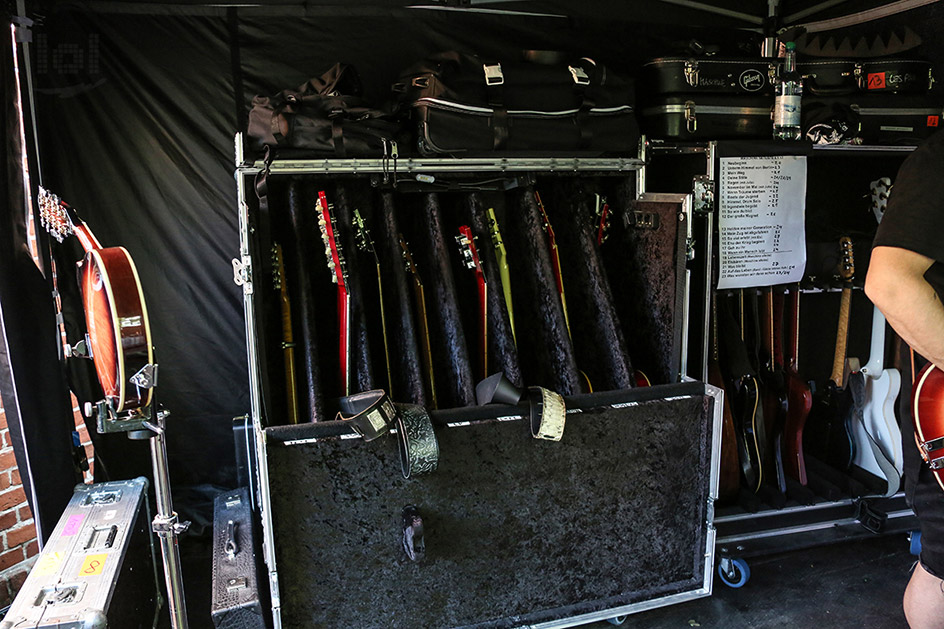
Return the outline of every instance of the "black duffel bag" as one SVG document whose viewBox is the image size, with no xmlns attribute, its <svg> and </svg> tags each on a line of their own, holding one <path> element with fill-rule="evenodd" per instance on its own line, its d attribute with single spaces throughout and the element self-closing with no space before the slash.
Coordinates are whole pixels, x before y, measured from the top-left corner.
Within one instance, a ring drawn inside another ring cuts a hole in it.
<svg viewBox="0 0 944 629">
<path fill-rule="evenodd" d="M 254 96 L 249 116 L 248 133 L 251 150 L 261 150 L 266 146 L 305 150 L 325 154 L 332 157 L 365 157 L 390 155 L 392 141 L 402 140 L 403 124 L 397 121 L 394 112 L 373 107 L 363 98 L 361 83 L 354 67 L 343 63 L 337 63 L 319 77 L 313 78 L 295 90 L 286 89 L 271 97 Z"/>
<path fill-rule="evenodd" d="M 540 153 L 637 154 L 639 134 L 634 111 L 633 83 L 586 57 L 570 63 L 499 62 L 460 52 L 443 52 L 430 57 L 405 70 L 393 88 L 400 96 L 401 107 L 408 109 L 416 127 L 418 148 L 422 154 L 455 155 L 481 154 L 496 151 Z"/>
</svg>

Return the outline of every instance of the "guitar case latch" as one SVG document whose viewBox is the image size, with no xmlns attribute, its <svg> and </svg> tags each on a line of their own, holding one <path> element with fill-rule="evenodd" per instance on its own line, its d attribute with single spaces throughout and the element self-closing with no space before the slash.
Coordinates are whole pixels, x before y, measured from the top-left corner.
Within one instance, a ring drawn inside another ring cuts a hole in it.
<svg viewBox="0 0 944 629">
<path fill-rule="evenodd" d="M 637 210 L 625 213 L 625 224 L 627 228 L 655 230 L 659 229 L 661 222 L 660 215 L 654 212 L 640 211 Z"/>
</svg>

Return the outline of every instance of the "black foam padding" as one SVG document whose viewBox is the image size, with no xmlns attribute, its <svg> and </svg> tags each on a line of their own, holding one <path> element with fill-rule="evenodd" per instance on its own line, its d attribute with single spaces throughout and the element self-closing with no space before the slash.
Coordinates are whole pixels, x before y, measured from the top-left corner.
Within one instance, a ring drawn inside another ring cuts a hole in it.
<svg viewBox="0 0 944 629">
<path fill-rule="evenodd" d="M 310 198 L 303 183 L 291 179 L 287 188 L 287 204 L 288 232 L 283 243 L 283 254 L 291 304 L 295 349 L 294 354 L 296 378 L 296 392 L 299 405 L 299 421 L 318 421 L 326 418 L 324 403 L 323 375 L 317 317 L 319 292 L 315 286 L 325 283 L 326 257 L 319 251 L 322 246 L 314 212 L 311 211 Z"/>
<path fill-rule="evenodd" d="M 611 201 L 616 215 L 620 219 L 604 248 L 604 257 L 610 277 L 620 286 L 612 291 L 620 320 L 623 324 L 626 344 L 635 368 L 644 372 L 654 385 L 678 381 L 681 356 L 681 344 L 685 263 L 685 215 L 680 212 L 680 203 L 669 201 L 636 205 L 633 181 L 622 181 Z M 618 224 L 632 215 L 637 208 L 658 215 L 659 226 L 654 229 Z"/>
<path fill-rule="evenodd" d="M 413 251 L 413 256 L 421 261 L 426 289 L 427 315 L 430 331 L 438 406 L 442 408 L 465 406 L 475 403 L 473 378 L 466 335 L 462 323 L 456 286 L 451 260 L 458 256 L 456 245 L 451 234 L 447 235 L 444 229 L 440 196 L 436 193 L 428 193 L 411 200 L 417 202 L 414 225 L 419 241 Z"/>
<path fill-rule="evenodd" d="M 427 406 L 427 394 L 425 390 L 414 313 L 414 292 L 411 278 L 407 276 L 402 249 L 399 243 L 400 228 L 395 209 L 394 195 L 389 190 L 380 194 L 378 253 L 380 257 L 382 280 L 385 288 L 384 296 L 387 318 L 387 329 L 392 361 L 394 365 L 391 386 L 391 399 Z"/>
<path fill-rule="evenodd" d="M 512 333 L 511 325 L 501 281 L 495 249 L 491 236 L 487 211 L 488 207 L 480 194 L 470 192 L 464 199 L 465 211 L 472 231 L 475 237 L 478 253 L 481 258 L 487 286 L 488 366 L 488 373 L 501 372 L 516 386 L 523 386 L 522 378 L 515 338 Z M 511 278 L 512 292 L 514 289 L 514 278 Z"/>
<path fill-rule="evenodd" d="M 594 390 L 610 390 L 628 388 L 634 385 L 633 367 L 613 301 L 610 285 L 596 241 L 598 220 L 594 215 L 591 204 L 593 193 L 585 188 L 579 180 L 559 180 L 549 187 L 549 198 L 545 200 L 546 210 L 555 230 L 561 258 L 561 266 L 571 330 L 578 367 L 586 373 Z"/>
<path fill-rule="evenodd" d="M 514 280 L 513 304 L 520 331 L 517 338 L 521 365 L 525 384 L 542 386 L 564 395 L 572 395 L 580 391 L 580 381 L 572 343 L 568 333 L 562 305 L 556 286 L 550 257 L 548 239 L 532 188 L 527 187 L 509 192 L 508 215 L 509 229 L 505 241 L 508 246 L 509 262 Z"/>
<path fill-rule="evenodd" d="M 660 387 L 629 390 L 605 397 L 615 406 L 592 404 L 570 414 L 560 443 L 531 439 L 526 419 L 486 420 L 435 426 L 441 453 L 437 471 L 404 480 L 393 436 L 373 441 L 329 437 L 311 442 L 312 432 L 337 435 L 344 422 L 274 428 L 280 438 L 270 440 L 267 454 L 283 627 L 291 628 L 338 627 L 509 627 L 558 620 L 699 589 L 704 585 L 710 450 L 713 402 L 699 382 L 671 387 L 671 398 L 651 399 Z M 419 508 L 425 530 L 426 560 L 411 563 L 401 547 L 401 510 L 409 503 Z"/>
<path fill-rule="evenodd" d="M 349 393 L 371 390 L 377 387 L 374 372 L 367 314 L 367 309 L 375 303 L 376 297 L 372 292 L 368 292 L 369 283 L 365 273 L 376 274 L 376 265 L 372 268 L 361 265 L 357 250 L 353 220 L 354 209 L 358 209 L 356 193 L 347 186 L 339 184 L 336 189 L 334 205 L 339 232 L 335 237 L 341 242 L 341 250 L 347 268 L 351 333 L 350 331 L 351 377 L 352 389 Z M 377 362 L 376 367 L 383 370 L 386 366 L 381 362 Z"/>
</svg>

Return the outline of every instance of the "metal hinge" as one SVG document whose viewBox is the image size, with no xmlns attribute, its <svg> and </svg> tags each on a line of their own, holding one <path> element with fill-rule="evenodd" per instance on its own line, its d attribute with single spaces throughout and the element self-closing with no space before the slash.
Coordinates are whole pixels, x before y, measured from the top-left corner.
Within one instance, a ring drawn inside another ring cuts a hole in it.
<svg viewBox="0 0 944 629">
<path fill-rule="evenodd" d="M 704 214 L 711 213 L 714 208 L 714 200 L 715 196 L 714 191 L 715 182 L 710 177 L 703 175 L 693 177 L 693 212 Z"/>
<path fill-rule="evenodd" d="M 234 283 L 243 288 L 244 295 L 253 295 L 253 288 L 251 280 L 251 260 L 249 256 L 245 256 L 241 259 L 233 258 L 232 263 L 234 275 Z"/>
</svg>

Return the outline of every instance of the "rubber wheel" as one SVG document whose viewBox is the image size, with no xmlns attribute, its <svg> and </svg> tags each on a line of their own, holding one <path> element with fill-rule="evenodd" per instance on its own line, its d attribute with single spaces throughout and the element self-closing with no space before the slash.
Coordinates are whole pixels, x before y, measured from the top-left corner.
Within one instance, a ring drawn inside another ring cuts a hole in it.
<svg viewBox="0 0 944 629">
<path fill-rule="evenodd" d="M 613 625 L 621 625 L 627 620 L 627 615 L 618 616 L 611 618 L 607 619 L 607 622 Z"/>
<path fill-rule="evenodd" d="M 910 543 L 910 554 L 915 556 L 919 556 L 921 552 L 921 530 L 910 531 L 909 537 Z"/>
<path fill-rule="evenodd" d="M 750 569 L 747 563 L 744 559 L 736 558 L 734 559 L 722 559 L 718 567 L 718 574 L 722 581 L 728 586 L 734 588 L 739 588 L 745 585 L 750 577 Z"/>
</svg>

